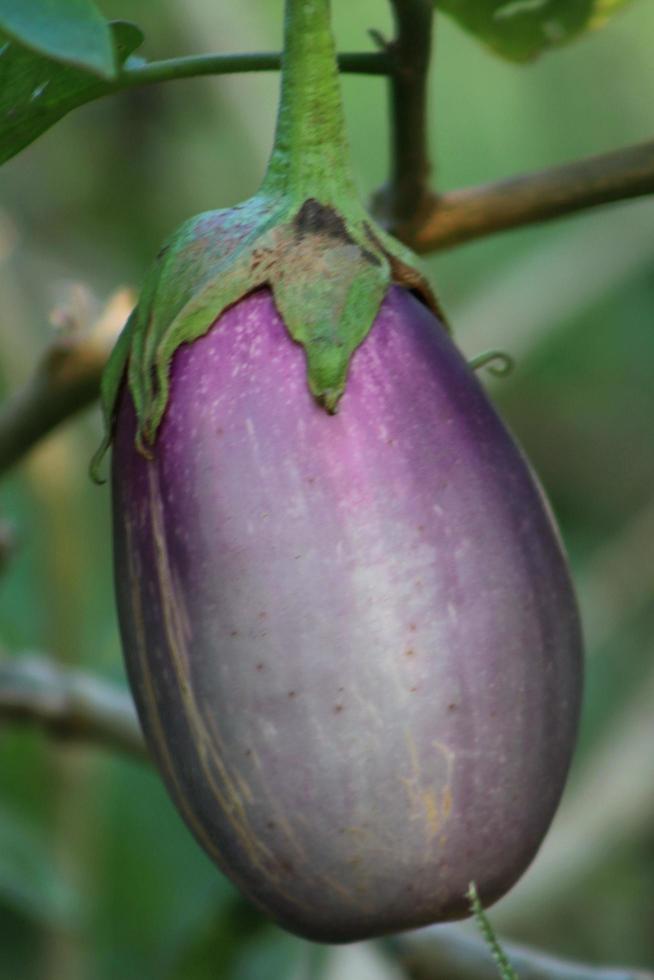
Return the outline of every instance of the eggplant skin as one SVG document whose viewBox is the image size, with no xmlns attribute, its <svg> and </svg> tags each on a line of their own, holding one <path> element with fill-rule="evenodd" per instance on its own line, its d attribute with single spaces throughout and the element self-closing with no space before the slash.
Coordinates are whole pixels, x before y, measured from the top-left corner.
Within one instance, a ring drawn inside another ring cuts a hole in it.
<svg viewBox="0 0 654 980">
<path fill-rule="evenodd" d="M 177 350 L 172 363 L 170 400 L 150 461 L 135 450 L 136 416 L 126 387 L 118 406 L 112 467 L 117 604 L 127 668 L 145 736 L 178 810 L 203 848 L 249 898 L 284 928 L 314 941 L 347 942 L 466 916 L 468 883 L 473 879 L 486 906 L 502 896 L 527 868 L 544 837 L 560 798 L 575 741 L 582 679 L 581 638 L 576 604 L 557 531 L 530 468 L 439 321 L 408 292 L 392 286 L 368 337 L 353 357 L 348 384 L 336 416 L 318 406 L 307 389 L 304 352 L 289 338 L 268 290 L 253 292 L 222 314 L 204 337 Z"/>
</svg>

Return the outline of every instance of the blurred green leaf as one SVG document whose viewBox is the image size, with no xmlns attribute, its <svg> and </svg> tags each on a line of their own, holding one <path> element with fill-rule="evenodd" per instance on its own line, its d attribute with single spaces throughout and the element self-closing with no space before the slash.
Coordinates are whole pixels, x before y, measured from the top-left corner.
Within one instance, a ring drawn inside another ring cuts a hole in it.
<svg viewBox="0 0 654 980">
<path fill-rule="evenodd" d="M 0 901 L 12 908 L 39 922 L 69 926 L 76 922 L 81 904 L 71 885 L 56 872 L 40 831 L 27 822 L 24 814 L 12 811 L 3 805 L 0 809 Z"/>
<path fill-rule="evenodd" d="M 84 68 L 102 77 L 111 78 L 115 76 L 116 70 L 113 42 L 109 26 L 92 0 L 0 0 L 0 29 L 13 40 L 36 52 L 58 61 Z"/>
<path fill-rule="evenodd" d="M 601 26 L 622 6 L 630 0 L 434 0 L 437 7 L 457 20 L 461 26 L 475 35 L 500 55 L 512 61 L 528 61 L 544 51 L 570 41 L 586 31 Z"/>
<path fill-rule="evenodd" d="M 34 53 L 13 42 L 8 41 L 0 49 L 0 163 L 4 163 L 35 139 L 72 109 L 111 92 L 113 83 L 101 80 L 84 70 L 66 65 Z M 110 25 L 119 65 L 122 65 L 143 40 L 143 34 L 137 26 L 128 22 L 116 22 Z"/>
</svg>

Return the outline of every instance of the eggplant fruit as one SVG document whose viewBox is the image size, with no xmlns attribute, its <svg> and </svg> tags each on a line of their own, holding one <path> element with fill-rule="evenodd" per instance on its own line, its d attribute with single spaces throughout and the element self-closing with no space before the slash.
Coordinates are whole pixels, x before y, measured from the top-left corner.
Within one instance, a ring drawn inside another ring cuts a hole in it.
<svg viewBox="0 0 654 980">
<path fill-rule="evenodd" d="M 117 600 L 128 671 L 147 742 L 180 813 L 203 848 L 247 896 L 281 925 L 298 934 L 322 942 L 350 941 L 465 916 L 469 881 L 474 880 L 486 906 L 504 894 L 527 868 L 543 839 L 561 795 L 575 739 L 582 677 L 580 627 L 568 569 L 553 519 L 535 477 L 465 361 L 436 317 L 407 290 L 391 286 L 368 336 L 354 354 L 338 413 L 330 416 L 313 398 L 307 386 L 304 350 L 290 338 L 268 289 L 257 289 L 227 309 L 204 336 L 177 349 L 170 366 L 170 398 L 149 459 L 135 447 L 136 415 L 128 387 L 123 385 L 116 413 L 112 470 Z"/>
</svg>

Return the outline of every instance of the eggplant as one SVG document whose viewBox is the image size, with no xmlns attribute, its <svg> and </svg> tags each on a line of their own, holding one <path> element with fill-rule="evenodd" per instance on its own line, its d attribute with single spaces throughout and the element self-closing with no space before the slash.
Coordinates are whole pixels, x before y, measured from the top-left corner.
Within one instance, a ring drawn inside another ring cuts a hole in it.
<svg viewBox="0 0 654 980">
<path fill-rule="evenodd" d="M 555 812 L 570 763 L 578 720 L 582 674 L 579 618 L 562 546 L 547 503 L 530 467 L 438 318 L 407 289 L 390 286 L 367 337 L 354 353 L 337 414 L 324 411 L 307 387 L 305 351 L 290 337 L 268 287 L 255 290 L 224 310 L 204 335 L 177 348 L 170 363 L 168 400 L 153 447 L 139 452 L 137 414 L 129 386 L 122 384 L 115 413 L 112 479 L 117 604 L 127 668 L 147 742 L 178 810 L 202 847 L 253 903 L 291 932 L 322 942 L 351 941 L 466 916 L 468 885 L 473 879 L 486 906 L 505 894 L 532 861 Z"/>
</svg>

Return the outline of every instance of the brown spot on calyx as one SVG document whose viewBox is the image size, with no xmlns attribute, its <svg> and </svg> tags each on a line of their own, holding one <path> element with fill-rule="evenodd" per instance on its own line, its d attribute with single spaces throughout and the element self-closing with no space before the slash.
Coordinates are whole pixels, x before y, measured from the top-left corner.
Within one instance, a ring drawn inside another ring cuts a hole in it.
<svg viewBox="0 0 654 980">
<path fill-rule="evenodd" d="M 336 704 L 333 709 L 334 713 L 335 714 L 339 714 L 344 710 L 344 706 L 341 704 Z"/>
<path fill-rule="evenodd" d="M 316 198 L 308 198 L 298 212 L 293 223 L 298 242 L 309 236 L 319 236 L 349 245 L 354 245 L 358 247 L 363 258 L 372 265 L 381 266 L 380 258 L 369 250 L 361 246 L 353 239 L 341 214 L 333 208 L 322 204 Z"/>
<path fill-rule="evenodd" d="M 311 234 L 322 235 L 351 244 L 355 244 L 347 229 L 344 219 L 334 208 L 321 204 L 316 198 L 308 198 L 298 212 L 294 220 L 294 225 L 297 236 L 301 238 Z"/>
<path fill-rule="evenodd" d="M 415 652 L 412 648 L 405 650 L 405 656 L 410 658 L 411 657 L 415 656 Z"/>
</svg>

